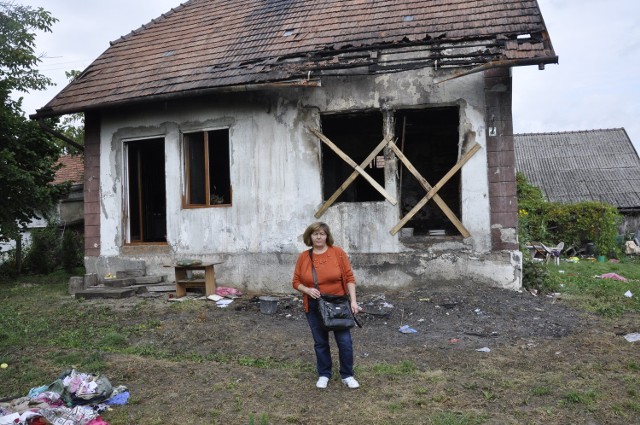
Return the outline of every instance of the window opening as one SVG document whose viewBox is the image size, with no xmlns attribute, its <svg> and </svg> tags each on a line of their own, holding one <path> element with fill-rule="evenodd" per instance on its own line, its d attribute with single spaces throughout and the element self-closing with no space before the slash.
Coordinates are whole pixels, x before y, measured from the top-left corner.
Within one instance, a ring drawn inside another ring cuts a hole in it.
<svg viewBox="0 0 640 425">
<path fill-rule="evenodd" d="M 218 206 L 231 206 L 232 195 L 230 175 L 229 129 L 222 129 L 202 132 L 188 133 L 184 135 L 187 180 L 186 185 L 186 206 L 191 207 Z"/>
<path fill-rule="evenodd" d="M 458 161 L 459 125 L 459 112 L 457 107 L 414 109 L 395 111 L 395 131 L 398 147 L 427 182 L 434 186 Z M 444 211 L 434 202 L 428 202 L 403 226 L 415 229 L 413 235 L 447 235 L 458 234 L 458 230 Z M 400 200 L 401 216 L 406 216 L 426 194 L 424 187 L 406 168 L 402 163 L 398 162 L 400 168 L 399 172 L 401 196 Z M 456 172 L 437 193 L 455 216 L 460 217 L 461 206 L 460 175 Z"/>
<path fill-rule="evenodd" d="M 378 111 L 372 112 L 323 115 L 321 119 L 322 133 L 329 139 L 342 151 L 356 163 L 361 164 L 383 139 L 382 114 Z M 323 143 L 321 149 L 322 156 L 323 200 L 329 199 L 349 177 L 354 171 L 352 167 L 336 154 L 333 150 Z M 384 201 L 385 197 L 364 178 L 358 176 L 340 195 L 335 202 L 357 202 Z M 384 162 L 374 159 L 363 168 L 377 183 L 384 187 Z"/>
<path fill-rule="evenodd" d="M 159 138 L 125 142 L 127 185 L 127 235 L 126 239 L 128 243 L 145 242 L 166 242 L 166 205 L 165 158 L 164 139 Z"/>
</svg>

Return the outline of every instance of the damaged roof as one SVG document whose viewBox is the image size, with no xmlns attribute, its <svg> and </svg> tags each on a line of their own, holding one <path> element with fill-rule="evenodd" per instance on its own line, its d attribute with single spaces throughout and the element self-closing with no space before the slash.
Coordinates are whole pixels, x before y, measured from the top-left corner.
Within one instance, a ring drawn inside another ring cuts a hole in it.
<svg viewBox="0 0 640 425">
<path fill-rule="evenodd" d="M 409 69 L 431 67 L 437 70 L 454 68 L 469 69 L 485 65 L 506 66 L 558 63 L 536 0 L 351 0 L 189 0 L 138 29 L 110 43 L 110 47 L 91 64 L 83 73 L 36 113 L 36 117 L 53 116 L 130 103 L 201 94 L 211 90 L 259 87 L 266 84 L 312 85 L 314 81 L 330 75 L 387 73 Z"/>
<path fill-rule="evenodd" d="M 612 205 L 623 211 L 640 211 L 640 159 L 624 128 L 599 130 L 530 134 L 515 134 L 514 139 L 516 159 L 516 170 L 523 173 L 531 184 L 541 189 L 550 202 L 573 203 L 585 201 L 601 201 Z"/>
</svg>

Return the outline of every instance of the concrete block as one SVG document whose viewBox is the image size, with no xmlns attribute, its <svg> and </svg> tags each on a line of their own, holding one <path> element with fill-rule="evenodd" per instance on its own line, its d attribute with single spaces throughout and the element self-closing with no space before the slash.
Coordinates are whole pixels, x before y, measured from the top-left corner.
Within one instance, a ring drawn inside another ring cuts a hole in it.
<svg viewBox="0 0 640 425">
<path fill-rule="evenodd" d="M 82 291 L 76 292 L 75 297 L 77 298 L 92 299 L 107 298 L 112 299 L 116 299 L 127 298 L 135 295 L 136 291 L 130 288 L 119 288 L 97 287 L 89 288 Z"/>
<path fill-rule="evenodd" d="M 76 293 L 77 292 L 85 289 L 85 282 L 84 277 L 80 276 L 80 277 L 76 276 L 74 277 L 70 277 L 69 282 L 69 287 L 68 291 L 70 295 L 75 295 Z"/>
<path fill-rule="evenodd" d="M 87 288 L 95 286 L 97 286 L 99 283 L 98 277 L 96 273 L 92 273 L 88 274 L 84 274 L 84 287 Z"/>
</svg>

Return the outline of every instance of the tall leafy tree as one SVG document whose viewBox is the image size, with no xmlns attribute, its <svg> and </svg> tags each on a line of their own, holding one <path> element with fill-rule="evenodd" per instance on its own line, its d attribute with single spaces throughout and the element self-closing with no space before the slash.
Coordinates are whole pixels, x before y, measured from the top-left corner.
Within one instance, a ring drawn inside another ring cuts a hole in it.
<svg viewBox="0 0 640 425">
<path fill-rule="evenodd" d="M 19 5 L 12 1 L 0 1 L 0 240 L 16 239 L 21 229 L 29 223 L 31 219 L 40 214 L 46 215 L 60 198 L 66 193 L 67 185 L 52 185 L 55 172 L 54 165 L 60 153 L 59 148 L 50 135 L 41 130 L 36 123 L 27 119 L 22 110 L 21 99 L 16 101 L 11 98 L 12 91 L 27 92 L 34 90 L 41 90 L 53 83 L 38 71 L 37 66 L 39 59 L 35 52 L 35 41 L 36 31 L 49 31 L 56 19 L 43 9 Z"/>
</svg>

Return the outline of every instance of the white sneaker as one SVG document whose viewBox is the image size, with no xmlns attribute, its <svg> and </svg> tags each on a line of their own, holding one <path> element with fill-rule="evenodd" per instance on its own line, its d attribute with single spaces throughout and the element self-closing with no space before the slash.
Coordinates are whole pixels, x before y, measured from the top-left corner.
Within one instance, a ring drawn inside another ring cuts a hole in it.
<svg viewBox="0 0 640 425">
<path fill-rule="evenodd" d="M 346 385 L 347 387 L 351 389 L 355 389 L 360 387 L 360 385 L 357 380 L 353 377 L 351 377 L 353 376 L 342 379 L 342 383 Z"/>
<path fill-rule="evenodd" d="M 324 376 L 320 376 L 322 377 L 319 377 L 317 383 L 316 382 L 316 387 L 322 389 L 326 389 L 329 381 L 329 378 Z"/>
</svg>

